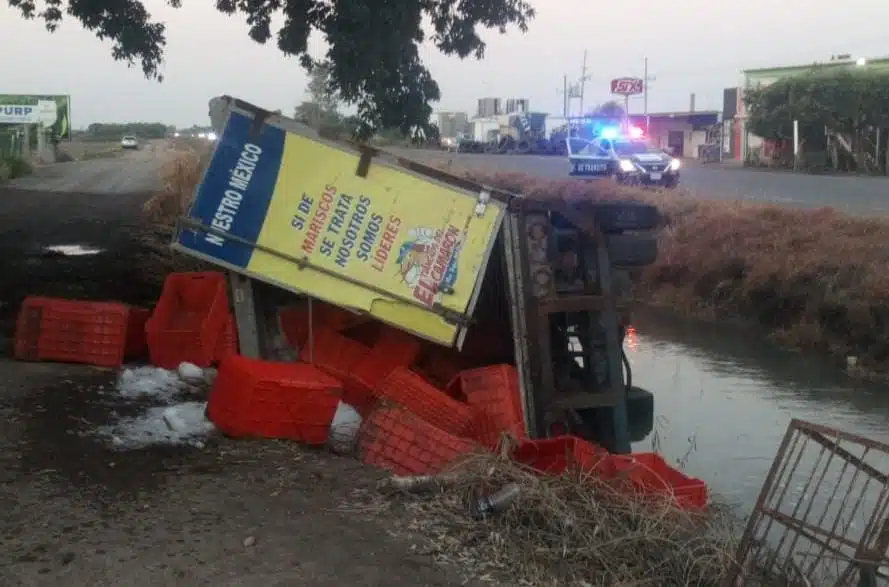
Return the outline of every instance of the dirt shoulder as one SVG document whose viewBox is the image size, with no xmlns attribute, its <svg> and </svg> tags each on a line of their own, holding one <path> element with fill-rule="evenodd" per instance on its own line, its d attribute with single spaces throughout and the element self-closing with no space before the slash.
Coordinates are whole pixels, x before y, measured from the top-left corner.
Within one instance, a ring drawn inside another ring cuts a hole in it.
<svg viewBox="0 0 889 587">
<path fill-rule="evenodd" d="M 138 586 L 177 585 L 447 586 L 464 584 L 461 574 L 436 564 L 424 552 L 424 538 L 409 531 L 411 521 L 392 509 L 379 510 L 375 484 L 380 475 L 352 459 L 304 449 L 294 443 L 238 442 L 215 438 L 202 448 L 166 447 L 118 452 L 90 434 L 116 412 L 130 408 L 113 398 L 112 374 L 89 368 L 1 361 L 0 375 L 6 383 L 0 400 L 3 503 L 9 504 L 0 515 L 5 530 L 0 558 L 0 584 L 11 586 L 52 585 Z"/>
<path fill-rule="evenodd" d="M 160 169 L 168 155 L 167 146 L 163 143 L 145 145 L 141 150 L 124 152 L 118 157 L 83 160 L 37 167 L 32 175 L 15 180 L 8 185 L 12 188 L 52 192 L 106 194 L 122 194 L 148 192 L 160 189 Z"/>
<path fill-rule="evenodd" d="M 216 585 L 239 586 L 438 586 L 467 584 L 458 569 L 436 564 L 426 551 L 409 515 L 390 508 L 382 509 L 374 488 L 380 474 L 351 459 L 306 450 L 292 443 L 210 440 L 203 448 L 175 447 L 148 448 L 121 452 L 91 433 L 109 419 L 139 408 L 113 394 L 114 372 L 56 364 L 30 364 L 1 359 L 0 368 L 0 468 L 0 527 L 4 528 L 0 553 L 0 585 L 9 586 L 82 585 L 101 586 Z M 164 270 L 150 271 L 153 249 L 145 247 L 131 227 L 136 226 L 147 191 L 112 192 L 122 182 L 96 183 L 91 171 L 65 164 L 80 171 L 80 179 L 68 177 L 63 167 L 49 169 L 26 185 L 0 187 L 0 247 L 5 271 L 0 292 L 0 329 L 11 338 L 19 305 L 24 295 L 39 294 L 84 299 L 114 299 L 145 306 L 157 297 Z M 45 250 L 47 245 L 78 244 L 105 250 L 97 255 L 67 256 Z M 119 165 L 108 177 L 126 177 L 127 162 L 119 160 L 94 162 Z M 24 188 L 57 184 L 68 186 L 66 193 Z M 86 185 L 99 185 L 104 194 L 75 191 Z"/>
</svg>

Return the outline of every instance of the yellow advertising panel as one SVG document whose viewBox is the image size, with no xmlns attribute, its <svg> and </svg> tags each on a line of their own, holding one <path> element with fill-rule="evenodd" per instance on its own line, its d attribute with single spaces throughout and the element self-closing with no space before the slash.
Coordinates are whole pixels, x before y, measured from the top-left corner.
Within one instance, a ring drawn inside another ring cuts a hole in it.
<svg viewBox="0 0 889 587">
<path fill-rule="evenodd" d="M 249 117 L 232 112 L 189 216 L 213 232 L 182 231 L 177 245 L 261 279 L 348 308 L 358 310 L 442 344 L 454 344 L 460 325 L 452 318 L 469 313 L 503 214 L 503 204 L 492 201 L 482 205 L 472 195 L 382 164 L 371 164 L 365 178 L 357 175 L 359 156 L 269 124 L 256 134 Z"/>
</svg>

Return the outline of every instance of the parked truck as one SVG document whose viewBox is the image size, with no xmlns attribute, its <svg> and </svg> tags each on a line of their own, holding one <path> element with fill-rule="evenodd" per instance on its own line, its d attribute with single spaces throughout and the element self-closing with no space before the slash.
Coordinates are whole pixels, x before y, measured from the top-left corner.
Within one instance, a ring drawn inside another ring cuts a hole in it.
<svg viewBox="0 0 889 587">
<path fill-rule="evenodd" d="M 288 295 L 317 299 L 402 329 L 433 344 L 469 352 L 474 336 L 487 333 L 491 341 L 507 341 L 493 360 L 516 365 L 527 433 L 533 438 L 573 432 L 621 454 L 652 431 L 653 394 L 634 386 L 623 343 L 631 315 L 627 293 L 633 270 L 656 260 L 656 240 L 648 233 L 660 223 L 657 208 L 631 201 L 568 202 L 543 196 L 532 198 L 483 186 L 380 150 L 326 141 L 307 126 L 226 95 L 210 102 L 213 125 L 220 138 L 191 206 L 180 222 L 173 248 L 229 270 L 233 279 L 263 282 Z M 237 312 L 242 342 L 256 330 Z M 490 353 L 492 345 L 473 345 Z"/>
<path fill-rule="evenodd" d="M 471 153 L 506 154 L 563 155 L 567 154 L 564 129 L 547 137 L 546 122 L 547 114 L 536 112 L 521 112 L 501 116 L 499 123 L 495 128 L 485 129 L 484 136 L 466 137 L 459 143 L 458 152 Z"/>
</svg>

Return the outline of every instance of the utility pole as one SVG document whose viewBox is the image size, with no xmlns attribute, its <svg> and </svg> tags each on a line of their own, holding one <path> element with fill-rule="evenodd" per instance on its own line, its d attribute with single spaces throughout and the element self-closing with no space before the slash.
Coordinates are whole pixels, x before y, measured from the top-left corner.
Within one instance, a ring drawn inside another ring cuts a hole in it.
<svg viewBox="0 0 889 587">
<path fill-rule="evenodd" d="M 646 136 L 650 133 L 650 120 L 648 114 L 648 58 L 645 56 L 644 61 L 643 90 L 643 105 L 645 121 L 645 130 Z"/>
<path fill-rule="evenodd" d="M 656 76 L 649 75 L 648 58 L 645 56 L 644 61 L 643 90 L 643 103 L 645 122 L 645 132 L 647 136 L 650 132 L 650 118 L 648 110 L 648 91 L 650 82 L 656 80 Z"/>
<path fill-rule="evenodd" d="M 584 94 L 586 81 L 588 80 L 587 71 L 587 55 L 588 53 L 586 49 L 584 53 L 582 69 L 582 74 L 580 80 L 580 111 L 579 115 L 582 116 L 584 115 Z"/>
<path fill-rule="evenodd" d="M 568 114 L 569 99 L 568 78 L 567 74 L 563 76 L 563 117 L 567 118 Z"/>
</svg>

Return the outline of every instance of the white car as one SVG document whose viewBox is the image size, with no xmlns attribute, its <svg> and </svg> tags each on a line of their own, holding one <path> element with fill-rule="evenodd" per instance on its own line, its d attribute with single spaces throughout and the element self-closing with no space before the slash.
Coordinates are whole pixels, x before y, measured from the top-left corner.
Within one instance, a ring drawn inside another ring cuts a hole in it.
<svg viewBox="0 0 889 587">
<path fill-rule="evenodd" d="M 133 136 L 124 136 L 121 140 L 121 149 L 128 149 L 135 150 L 139 148 L 139 146 L 137 138 Z"/>
</svg>

